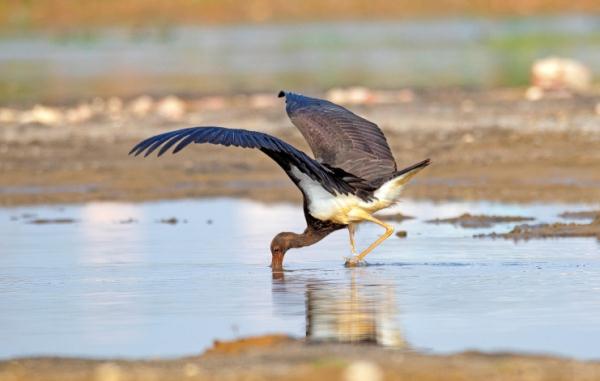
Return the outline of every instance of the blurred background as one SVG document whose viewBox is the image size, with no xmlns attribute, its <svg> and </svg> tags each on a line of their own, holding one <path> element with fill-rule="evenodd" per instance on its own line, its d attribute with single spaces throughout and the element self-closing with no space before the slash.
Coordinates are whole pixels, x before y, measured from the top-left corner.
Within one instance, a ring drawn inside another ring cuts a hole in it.
<svg viewBox="0 0 600 381">
<path fill-rule="evenodd" d="M 600 2 L 593 0 L 452 0 L 436 1 L 328 0 L 288 1 L 266 0 L 233 1 L 201 0 L 118 0 L 92 1 L 63 0 L 13 0 L 0 2 L 0 103 L 14 105 L 32 104 L 37 102 L 64 103 L 87 97 L 106 96 L 132 97 L 141 94 L 156 96 L 171 93 L 187 96 L 275 91 L 284 88 L 310 92 L 323 91 L 336 86 L 361 86 L 381 88 L 496 87 L 521 87 L 529 84 L 531 64 L 537 59 L 552 56 L 568 57 L 584 64 L 594 76 L 600 69 Z"/>
</svg>

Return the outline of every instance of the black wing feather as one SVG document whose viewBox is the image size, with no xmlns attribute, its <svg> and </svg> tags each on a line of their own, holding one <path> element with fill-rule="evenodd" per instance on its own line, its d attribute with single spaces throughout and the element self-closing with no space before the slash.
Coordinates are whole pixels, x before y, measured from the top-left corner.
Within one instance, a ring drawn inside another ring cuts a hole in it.
<svg viewBox="0 0 600 381">
<path fill-rule="evenodd" d="M 357 194 L 360 198 L 368 199 L 371 195 L 372 188 L 359 183 L 363 180 L 345 173 L 344 179 L 333 170 L 311 158 L 301 151 L 281 140 L 265 133 L 240 129 L 234 129 L 212 126 L 207 127 L 193 127 L 169 132 L 154 136 L 144 140 L 133 147 L 129 153 L 137 156 L 143 153 L 146 157 L 160 147 L 157 156 L 161 156 L 176 144 L 172 153 L 176 153 L 192 143 L 206 143 L 247 148 L 255 148 L 261 150 L 279 164 L 297 185 L 297 180 L 290 174 L 292 165 L 314 180 L 319 182 L 327 191 L 333 194 Z"/>
<path fill-rule="evenodd" d="M 291 121 L 300 131 L 313 151 L 316 159 L 333 167 L 339 168 L 358 177 L 377 184 L 394 173 L 396 169 L 396 164 L 390 148 L 384 135 L 377 125 L 355 114 L 343 107 L 322 99 L 312 98 L 289 92 L 282 92 L 278 95 L 285 96 L 286 104 L 286 110 Z"/>
</svg>

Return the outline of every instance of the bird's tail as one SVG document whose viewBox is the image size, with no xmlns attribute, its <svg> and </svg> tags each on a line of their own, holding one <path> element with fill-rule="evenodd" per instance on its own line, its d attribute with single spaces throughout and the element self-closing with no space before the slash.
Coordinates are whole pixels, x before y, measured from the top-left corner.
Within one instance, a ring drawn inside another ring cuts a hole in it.
<svg viewBox="0 0 600 381">
<path fill-rule="evenodd" d="M 392 179 L 401 179 L 397 185 L 404 185 L 415 175 L 430 164 L 431 160 L 429 158 L 422 161 L 405 168 L 401 170 L 397 171 L 392 175 L 388 181 Z"/>
</svg>

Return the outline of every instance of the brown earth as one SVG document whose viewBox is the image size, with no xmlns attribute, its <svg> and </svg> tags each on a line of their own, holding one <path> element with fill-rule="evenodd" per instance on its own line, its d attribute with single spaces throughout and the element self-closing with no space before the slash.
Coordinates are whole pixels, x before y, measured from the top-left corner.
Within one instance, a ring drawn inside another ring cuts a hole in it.
<svg viewBox="0 0 600 381">
<path fill-rule="evenodd" d="M 600 97 L 594 96 L 553 99 L 532 102 L 525 100 L 521 90 L 469 91 L 446 90 L 433 92 L 417 92 L 407 100 L 399 102 L 377 102 L 347 105 L 351 109 L 380 124 L 387 136 L 399 166 L 407 166 L 428 157 L 432 159 L 433 164 L 417 176 L 406 188 L 405 197 L 438 200 L 489 200 L 519 202 L 600 202 L 600 110 Z M 300 194 L 281 170 L 260 152 L 213 146 L 191 147 L 176 155 L 167 154 L 160 158 L 129 157 L 127 152 L 140 139 L 162 132 L 192 125 L 220 125 L 260 130 L 273 134 L 308 152 L 308 147 L 286 117 L 282 102 L 269 94 L 258 106 L 253 97 L 225 99 L 210 107 L 198 100 L 188 100 L 185 115 L 176 121 L 162 119 L 151 113 L 145 116 L 130 116 L 125 110 L 105 116 L 99 115 L 86 122 L 51 126 L 38 124 L 0 123 L 0 205 L 82 202 L 96 200 L 114 200 L 129 201 L 216 196 L 250 197 L 266 201 L 300 201 Z"/>
<path fill-rule="evenodd" d="M 540 224 L 534 225 L 524 224 L 515 226 L 509 233 L 494 233 L 483 235 L 475 235 L 480 238 L 490 237 L 488 238 L 502 238 L 516 240 L 514 241 L 545 238 L 578 237 L 594 237 L 600 240 L 600 217 L 596 217 L 592 222 L 587 224 L 567 223 Z"/>
<path fill-rule="evenodd" d="M 348 0 L 305 0 L 301 2 L 293 2 L 270 0 L 250 0 L 242 2 L 230 0 L 204 0 L 200 1 L 178 0 L 106 0 L 98 2 L 89 2 L 73 0 L 51 0 L 39 1 L 14 0 L 0 2 L 0 24 L 2 29 L 15 30 L 38 28 L 62 31 L 76 29 L 86 30 L 100 26 L 125 26 L 133 28 L 152 26 L 167 28 L 171 25 L 184 24 L 215 24 L 239 22 L 263 22 L 372 19 L 387 20 L 412 17 L 460 15 L 507 15 L 517 16 L 565 12 L 600 12 L 600 6 L 596 0 L 579 0 L 575 2 L 564 0 L 514 0 L 508 1 L 468 0 L 386 1 Z"/>
<path fill-rule="evenodd" d="M 499 223 L 519 222 L 535 220 L 534 218 L 517 216 L 474 215 L 466 213 L 457 217 L 441 219 L 435 219 L 426 221 L 426 222 L 436 224 L 451 224 L 458 225 L 464 228 L 487 228 Z"/>
<path fill-rule="evenodd" d="M 70 380 L 75 381 L 185 380 L 338 380 L 405 380 L 426 381 L 482 380 L 525 381 L 596 380 L 600 378 L 600 363 L 578 361 L 546 356 L 499 354 L 485 354 L 474 352 L 442 356 L 426 355 L 404 350 L 392 350 L 370 345 L 311 344 L 277 335 L 273 335 L 217 345 L 203 355 L 169 360 L 147 360 L 141 361 L 73 359 L 65 358 L 31 358 L 0 361 L 0 381 Z"/>
</svg>

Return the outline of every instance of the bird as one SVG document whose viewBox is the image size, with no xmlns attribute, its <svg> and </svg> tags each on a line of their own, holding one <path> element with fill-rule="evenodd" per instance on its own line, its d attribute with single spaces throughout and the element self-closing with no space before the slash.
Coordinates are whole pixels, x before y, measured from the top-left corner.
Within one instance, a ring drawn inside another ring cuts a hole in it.
<svg viewBox="0 0 600 381">
<path fill-rule="evenodd" d="M 283 270 L 283 260 L 289 249 L 297 249 L 315 244 L 333 232 L 343 229 L 348 229 L 352 256 L 346 258 L 345 265 L 358 266 L 370 252 L 393 234 L 395 228 L 372 215 L 376 212 L 396 204 L 406 183 L 415 175 L 430 164 L 429 158 L 399 170 L 385 136 L 377 125 L 341 106 L 329 101 L 282 90 L 277 96 L 284 98 L 287 116 L 305 139 L 313 153 L 314 159 L 285 141 L 263 132 L 216 126 L 203 126 L 180 129 L 150 137 L 140 142 L 132 148 L 129 154 L 137 156 L 143 153 L 145 157 L 157 150 L 159 157 L 172 148 L 175 154 L 192 143 L 199 144 L 206 143 L 227 146 L 258 149 L 274 161 L 287 175 L 300 191 L 303 197 L 303 209 L 307 227 L 302 233 L 282 232 L 273 237 L 270 245 L 272 270 Z M 354 236 L 357 225 L 364 222 L 371 222 L 384 228 L 385 232 L 361 252 L 357 252 Z"/>
</svg>

